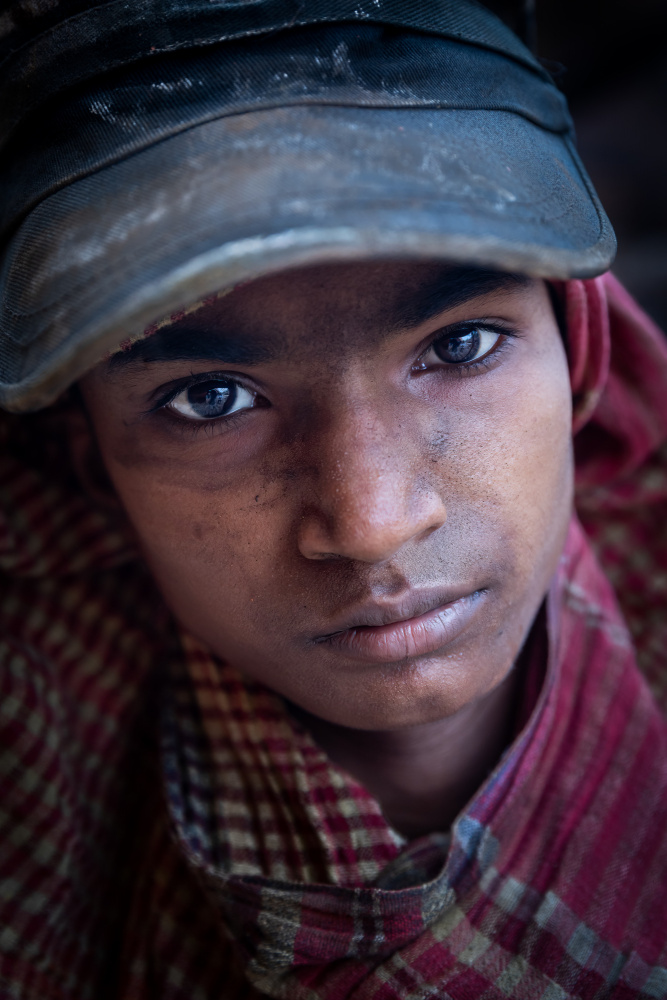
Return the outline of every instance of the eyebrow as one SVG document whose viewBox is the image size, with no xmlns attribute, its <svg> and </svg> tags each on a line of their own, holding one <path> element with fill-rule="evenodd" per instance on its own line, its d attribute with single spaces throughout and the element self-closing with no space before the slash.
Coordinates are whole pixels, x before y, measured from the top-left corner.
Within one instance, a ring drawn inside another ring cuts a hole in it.
<svg viewBox="0 0 667 1000">
<path fill-rule="evenodd" d="M 245 338 L 231 337 L 220 330 L 193 328 L 181 323 L 177 326 L 165 328 L 132 344 L 129 348 L 114 354 L 108 361 L 109 371 L 117 371 L 140 362 L 200 361 L 211 361 L 250 367 L 275 360 L 280 352 L 277 347 L 272 348 Z"/>
<path fill-rule="evenodd" d="M 442 313 L 488 293 L 527 287 L 533 280 L 525 274 L 465 266 L 452 266 L 443 274 L 424 286 L 403 305 L 399 307 L 391 326 L 392 330 L 415 327 Z"/>
<path fill-rule="evenodd" d="M 281 353 L 281 343 L 268 343 L 228 334 L 225 330 L 200 328 L 180 323 L 170 327 L 165 327 L 113 355 L 108 361 L 109 371 L 116 372 L 142 362 L 208 361 L 250 367 L 274 361 Z M 390 321 L 385 328 L 387 334 L 416 327 L 437 315 L 493 291 L 524 287 L 532 281 L 527 275 L 466 266 L 452 266 L 410 295 L 405 302 L 396 306 Z"/>
</svg>

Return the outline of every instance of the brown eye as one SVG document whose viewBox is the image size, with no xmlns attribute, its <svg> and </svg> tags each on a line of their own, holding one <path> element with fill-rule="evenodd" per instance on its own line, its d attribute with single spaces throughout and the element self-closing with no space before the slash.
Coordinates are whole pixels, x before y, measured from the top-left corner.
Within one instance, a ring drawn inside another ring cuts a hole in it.
<svg viewBox="0 0 667 1000">
<path fill-rule="evenodd" d="M 192 384 L 174 397 L 166 406 L 188 419 L 201 421 L 215 419 L 255 406 L 256 394 L 247 389 L 242 385 L 230 379 L 217 378 Z"/>
</svg>

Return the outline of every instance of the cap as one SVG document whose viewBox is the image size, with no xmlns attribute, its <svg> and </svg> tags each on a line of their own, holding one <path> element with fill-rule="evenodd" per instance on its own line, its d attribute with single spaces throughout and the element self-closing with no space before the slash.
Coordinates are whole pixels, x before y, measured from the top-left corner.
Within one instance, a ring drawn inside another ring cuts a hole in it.
<svg viewBox="0 0 667 1000">
<path fill-rule="evenodd" d="M 42 14 L 16 23 L 0 37 L 0 405 L 17 412 L 43 407 L 108 353 L 165 315 L 222 289 L 278 269 L 313 263 L 367 258 L 442 259 L 554 278 L 591 277 L 608 269 L 615 252 L 614 234 L 576 152 L 567 104 L 546 71 L 500 20 L 472 0 L 134 0 L 82 6 L 80 0 L 30 4 Z"/>
</svg>

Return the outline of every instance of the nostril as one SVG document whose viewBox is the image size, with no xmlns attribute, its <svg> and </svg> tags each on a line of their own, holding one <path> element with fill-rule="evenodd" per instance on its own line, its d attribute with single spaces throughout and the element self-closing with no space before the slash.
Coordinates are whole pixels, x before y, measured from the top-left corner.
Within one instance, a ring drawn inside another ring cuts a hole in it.
<svg viewBox="0 0 667 1000">
<path fill-rule="evenodd" d="M 428 537 L 440 529 L 444 525 L 446 518 L 442 518 L 442 519 L 439 523 L 435 523 L 426 528 L 422 533 L 422 538 L 426 538 Z"/>
</svg>

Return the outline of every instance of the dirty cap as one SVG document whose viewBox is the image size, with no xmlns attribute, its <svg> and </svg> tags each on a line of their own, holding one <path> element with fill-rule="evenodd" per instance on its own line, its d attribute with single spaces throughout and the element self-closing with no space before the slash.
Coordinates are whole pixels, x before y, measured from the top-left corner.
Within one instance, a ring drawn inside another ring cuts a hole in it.
<svg viewBox="0 0 667 1000">
<path fill-rule="evenodd" d="M 0 405 L 16 412 L 44 407 L 99 360 L 172 311 L 245 280 L 290 266 L 366 258 L 440 259 L 552 278 L 591 277 L 609 268 L 616 247 L 613 232 L 577 155 L 565 100 L 541 65 L 501 21 L 473 0 L 139 0 L 82 5 L 81 0 L 27 0 L 19 18 L 15 2 L 0 19 Z"/>
</svg>

